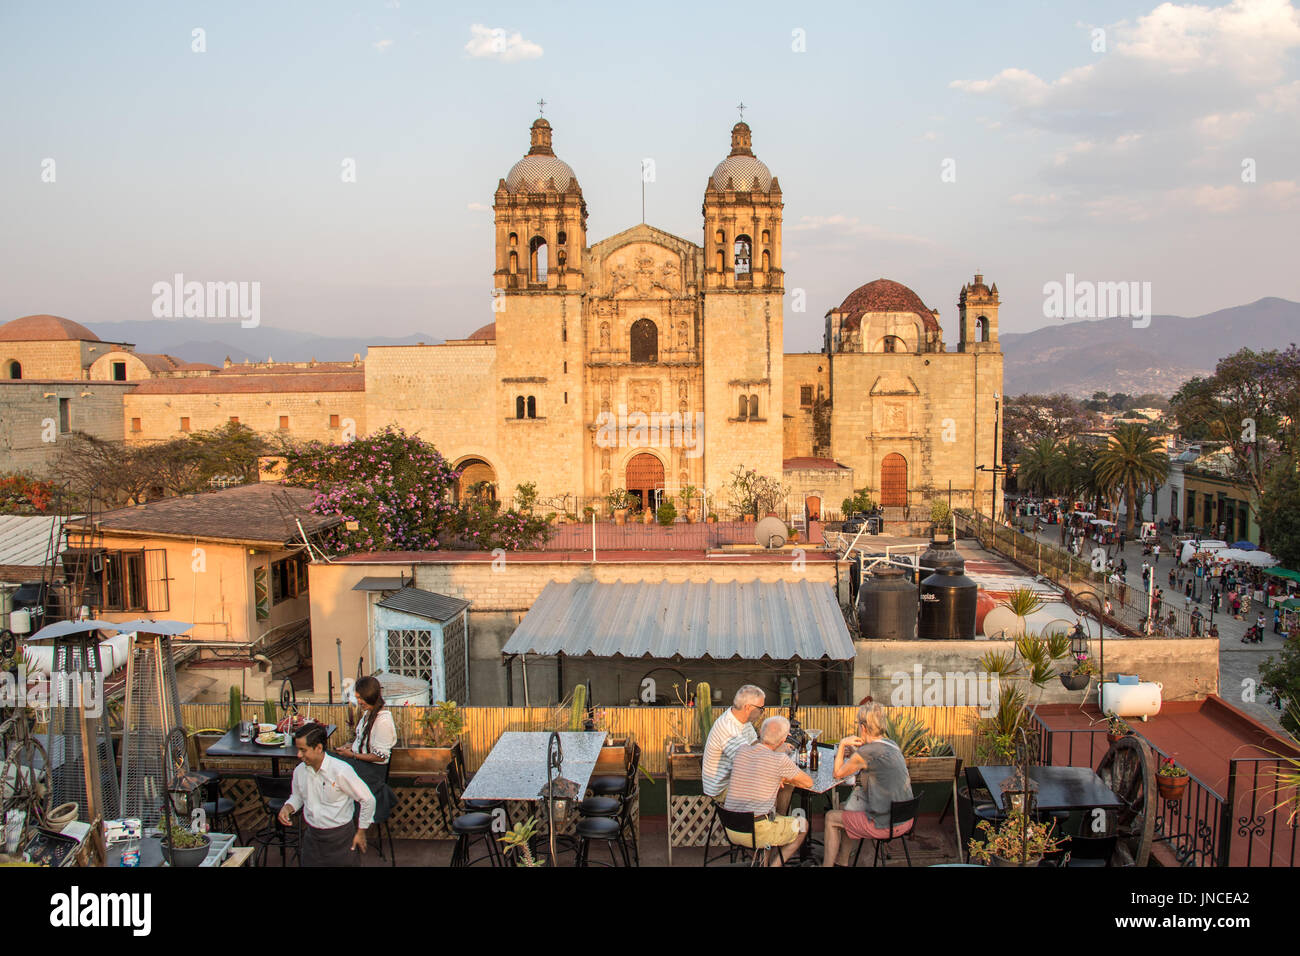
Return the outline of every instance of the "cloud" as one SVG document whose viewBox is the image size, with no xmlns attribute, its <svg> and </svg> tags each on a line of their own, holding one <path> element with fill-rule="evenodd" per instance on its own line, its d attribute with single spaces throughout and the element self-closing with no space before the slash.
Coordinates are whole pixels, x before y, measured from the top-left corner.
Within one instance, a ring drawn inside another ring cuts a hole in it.
<svg viewBox="0 0 1300 956">
<path fill-rule="evenodd" d="M 471 202 L 467 204 L 467 209 L 471 211 L 486 211 L 490 209 L 490 207 L 482 203 L 476 202 Z"/>
<path fill-rule="evenodd" d="M 464 48 L 471 57 L 479 58 L 496 59 L 505 62 L 515 62 L 523 60 L 540 58 L 543 54 L 543 48 L 538 44 L 525 40 L 519 32 L 508 34 L 503 28 L 490 28 L 481 24 L 472 24 L 471 29 L 471 38 Z"/>
<path fill-rule="evenodd" d="M 387 52 L 394 42 L 392 39 L 383 39 L 373 43 L 372 46 L 381 53 Z"/>
<path fill-rule="evenodd" d="M 802 216 L 796 224 L 786 227 L 785 232 L 801 232 L 814 233 L 816 239 L 824 235 L 828 241 L 836 241 L 845 236 L 857 237 L 878 241 L 908 243 L 931 246 L 935 244 L 932 240 L 906 234 L 896 234 L 871 224 L 863 223 L 856 217 L 835 214 L 828 216 Z"/>
</svg>

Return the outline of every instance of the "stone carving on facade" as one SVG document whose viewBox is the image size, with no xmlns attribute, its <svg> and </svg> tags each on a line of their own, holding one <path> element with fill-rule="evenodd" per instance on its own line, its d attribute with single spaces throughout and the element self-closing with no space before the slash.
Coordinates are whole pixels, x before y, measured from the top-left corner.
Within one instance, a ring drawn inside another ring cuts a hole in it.
<svg viewBox="0 0 1300 956">
<path fill-rule="evenodd" d="M 610 348 L 610 326 L 608 322 L 602 322 L 599 329 L 599 347 L 604 350 Z"/>
<path fill-rule="evenodd" d="M 612 265 L 609 270 L 608 291 L 609 296 L 617 295 L 622 290 L 631 286 L 632 280 L 624 263 L 620 260 Z"/>
<path fill-rule="evenodd" d="M 677 348 L 681 350 L 689 349 L 690 345 L 689 338 L 689 330 L 687 321 L 684 318 L 678 321 L 677 330 Z"/>
<path fill-rule="evenodd" d="M 629 412 L 656 412 L 660 410 L 660 387 L 658 381 L 648 380 L 634 380 L 629 383 Z"/>
<path fill-rule="evenodd" d="M 910 402 L 898 400 L 875 402 L 875 424 L 877 433 L 891 435 L 906 434 L 910 432 Z"/>
</svg>

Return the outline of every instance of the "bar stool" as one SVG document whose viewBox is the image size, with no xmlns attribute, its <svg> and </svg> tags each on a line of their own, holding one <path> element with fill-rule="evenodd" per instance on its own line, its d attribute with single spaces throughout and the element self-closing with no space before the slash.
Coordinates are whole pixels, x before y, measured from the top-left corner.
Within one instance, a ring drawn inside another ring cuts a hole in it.
<svg viewBox="0 0 1300 956">
<path fill-rule="evenodd" d="M 260 800 L 267 817 L 266 825 L 253 837 L 253 844 L 257 849 L 255 853 L 256 865 L 265 866 L 270 846 L 279 847 L 282 867 L 287 866 L 287 852 L 293 849 L 295 857 L 299 857 L 301 814 L 295 814 L 293 829 L 288 828 L 279 822 L 278 815 L 292 793 L 292 778 L 266 775 L 259 775 L 254 778 Z"/>
<path fill-rule="evenodd" d="M 437 783 L 437 797 L 445 818 L 456 837 L 450 867 L 467 867 L 486 859 L 495 867 L 505 865 L 503 854 L 492 831 L 492 817 L 490 813 L 474 812 L 457 815 L 446 780 Z M 486 842 L 487 850 L 483 856 L 470 858 L 469 849 L 473 842 L 480 839 Z"/>
</svg>

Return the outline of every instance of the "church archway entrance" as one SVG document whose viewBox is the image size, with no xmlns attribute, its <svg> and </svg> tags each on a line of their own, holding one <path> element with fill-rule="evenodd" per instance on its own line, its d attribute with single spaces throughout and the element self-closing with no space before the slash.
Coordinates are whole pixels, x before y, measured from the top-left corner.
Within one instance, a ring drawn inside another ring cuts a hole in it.
<svg viewBox="0 0 1300 956">
<path fill-rule="evenodd" d="M 905 507 L 908 503 L 908 467 L 904 456 L 892 452 L 884 458 L 881 464 L 881 479 L 880 483 L 881 493 L 880 502 L 883 507 Z"/>
<path fill-rule="evenodd" d="M 457 501 L 475 496 L 484 501 L 497 500 L 497 478 L 494 468 L 484 460 L 477 458 L 468 458 L 455 466 L 460 473 L 456 488 Z"/>
<path fill-rule="evenodd" d="M 664 468 L 662 462 L 654 455 L 647 453 L 639 453 L 629 460 L 626 469 L 626 489 L 635 497 L 639 499 L 642 508 L 657 508 L 659 495 L 664 490 Z"/>
</svg>

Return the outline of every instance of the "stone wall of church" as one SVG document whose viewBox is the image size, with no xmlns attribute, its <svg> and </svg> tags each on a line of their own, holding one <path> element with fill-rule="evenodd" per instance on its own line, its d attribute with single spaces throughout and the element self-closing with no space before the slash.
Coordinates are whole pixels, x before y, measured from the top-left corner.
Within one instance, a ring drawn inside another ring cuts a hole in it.
<svg viewBox="0 0 1300 956">
<path fill-rule="evenodd" d="M 502 464 L 497 445 L 498 424 L 504 412 L 498 405 L 496 375 L 497 347 L 491 342 L 478 341 L 438 345 L 370 347 L 366 361 L 365 421 L 369 432 L 393 424 L 432 443 L 452 463 L 469 456 L 478 457 L 492 465 L 500 478 Z"/>
<path fill-rule="evenodd" d="M 8 378 L 10 363 L 16 360 L 21 366 L 21 379 L 60 380 L 79 380 L 83 378 L 85 368 L 95 356 L 87 351 L 97 343 L 83 343 L 76 341 L 61 340 L 38 342 L 0 342 L 0 376 Z M 99 349 L 106 350 L 110 346 L 99 344 Z"/>
<path fill-rule="evenodd" d="M 818 429 L 819 404 L 823 405 L 830 399 L 830 362 L 823 353 L 783 354 L 784 378 L 783 393 L 784 427 L 783 458 L 830 456 L 828 428 Z"/>
<path fill-rule="evenodd" d="M 331 443 L 343 442 L 349 433 L 354 436 L 366 434 L 366 394 L 358 391 L 283 392 L 270 391 L 262 393 L 127 393 L 123 413 L 126 440 L 132 444 L 170 440 L 196 432 L 223 427 L 233 420 L 260 433 L 276 433 L 298 440 L 318 440 Z"/>
<path fill-rule="evenodd" d="M 705 490 L 727 501 L 725 487 L 733 470 L 742 466 L 774 479 L 782 476 L 783 416 L 782 295 L 769 293 L 714 291 L 705 294 L 703 325 L 704 330 L 705 426 Z M 758 419 L 740 419 L 739 402 L 741 395 L 758 397 Z"/>
<path fill-rule="evenodd" d="M 26 472 L 36 477 L 45 477 L 54 459 L 61 449 L 66 432 L 60 428 L 60 399 L 68 399 L 68 431 L 81 431 L 104 441 L 119 442 L 123 441 L 123 396 L 131 386 L 127 383 L 45 382 L 0 380 L 0 463 L 0 470 Z"/>
<path fill-rule="evenodd" d="M 852 468 L 802 468 L 785 470 L 782 480 L 789 489 L 786 501 L 788 513 L 792 516 L 804 512 L 806 499 L 814 495 L 820 502 L 820 514 L 824 520 L 831 520 L 840 515 L 842 501 L 853 494 L 854 474 Z"/>
<path fill-rule="evenodd" d="M 1002 354 L 967 354 L 946 352 L 917 355 L 870 353 L 833 355 L 834 405 L 832 416 L 832 442 L 834 459 L 854 469 L 857 485 L 869 487 L 878 500 L 881 490 L 881 461 L 891 453 L 901 454 L 907 463 L 908 504 L 915 506 L 936 495 L 946 495 L 951 480 L 954 505 L 971 506 L 973 487 L 976 505 L 986 512 L 991 505 L 992 473 L 976 471 L 978 465 L 993 465 L 994 401 L 1002 389 Z"/>
</svg>

